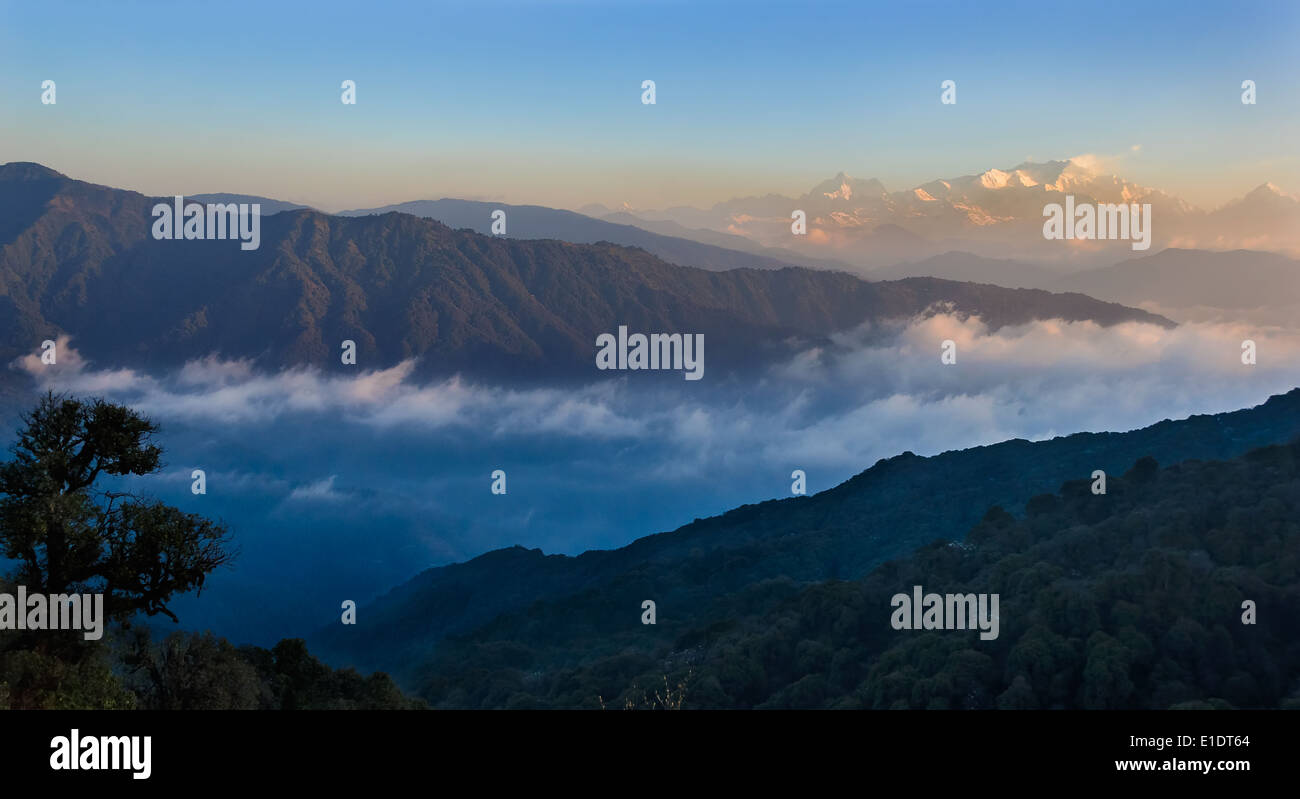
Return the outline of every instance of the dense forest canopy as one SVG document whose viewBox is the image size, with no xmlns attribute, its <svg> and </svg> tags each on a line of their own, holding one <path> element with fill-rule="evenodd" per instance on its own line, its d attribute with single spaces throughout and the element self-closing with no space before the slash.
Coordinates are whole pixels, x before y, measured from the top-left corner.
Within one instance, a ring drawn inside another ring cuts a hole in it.
<svg viewBox="0 0 1300 799">
<path fill-rule="evenodd" d="M 596 595 L 536 605 L 523 615 L 460 638 L 438 652 L 425 667 L 419 692 L 435 707 L 540 707 L 657 706 L 655 688 L 680 685 L 686 708 L 1079 708 L 1300 707 L 1300 443 L 1258 449 L 1231 461 L 1190 461 L 1163 468 L 1144 457 L 1122 476 L 1111 476 L 1105 494 L 1093 494 L 1091 480 L 1067 482 L 1058 493 L 1035 496 L 1019 518 L 993 506 L 961 542 L 939 541 L 876 569 L 861 581 L 826 581 L 805 589 L 779 579 L 755 586 L 714 619 L 699 619 L 670 643 L 612 651 L 595 648 L 584 632 L 585 620 L 602 611 Z M 972 630 L 893 630 L 890 597 L 917 585 L 945 592 L 999 593 L 1001 635 L 988 641 Z"/>
</svg>

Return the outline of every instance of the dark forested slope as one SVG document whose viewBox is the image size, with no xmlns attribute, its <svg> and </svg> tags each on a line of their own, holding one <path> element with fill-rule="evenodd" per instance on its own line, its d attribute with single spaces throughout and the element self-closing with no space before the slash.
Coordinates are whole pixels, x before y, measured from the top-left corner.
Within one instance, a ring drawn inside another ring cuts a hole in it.
<svg viewBox="0 0 1300 799">
<path fill-rule="evenodd" d="M 518 547 L 491 552 L 465 563 L 431 569 L 360 609 L 363 625 L 332 625 L 311 638 L 313 649 L 331 661 L 388 671 L 409 687 L 421 665 L 442 648 L 447 637 L 485 633 L 508 650 L 524 645 L 539 663 L 555 664 L 580 656 L 632 649 L 640 654 L 668 644 L 691 628 L 731 619 L 738 608 L 751 609 L 818 580 L 859 578 L 887 559 L 901 557 L 937 539 L 959 540 L 995 504 L 1018 513 L 1029 498 L 1101 469 L 1116 475 L 1148 454 L 1167 464 L 1191 458 L 1230 458 L 1260 446 L 1300 437 L 1300 392 L 1300 388 L 1249 410 L 1164 422 L 1128 433 L 1078 434 L 1041 442 L 1017 440 L 924 458 L 907 453 L 881 462 L 839 486 L 812 496 L 768 501 L 640 539 L 620 549 L 564 557 Z M 653 628 L 639 625 L 640 603 L 647 598 L 658 602 L 660 620 Z"/>
<path fill-rule="evenodd" d="M 581 615 L 603 612 L 596 597 L 537 606 L 505 626 L 493 625 L 451 643 L 423 667 L 419 689 L 435 706 L 625 706 L 863 708 L 1069 708 L 1300 707 L 1300 443 L 1258 449 L 1231 461 L 1189 461 L 1162 469 L 1147 456 L 1122 475 L 1110 477 L 1105 495 L 1093 494 L 1090 479 L 1068 481 L 1058 493 L 1032 497 L 1020 518 L 993 506 L 961 542 L 937 541 L 902 559 L 884 564 L 859 581 L 828 581 L 800 590 L 783 580 L 755 585 L 714 614 L 672 626 L 676 636 L 638 645 L 635 614 L 625 622 L 624 646 L 593 656 L 580 634 L 563 653 L 540 643 L 581 626 Z M 989 641 L 972 629 L 897 630 L 891 625 L 892 597 L 920 585 L 927 592 L 999 595 L 999 636 Z M 661 607 L 661 625 L 678 611 Z"/>
</svg>

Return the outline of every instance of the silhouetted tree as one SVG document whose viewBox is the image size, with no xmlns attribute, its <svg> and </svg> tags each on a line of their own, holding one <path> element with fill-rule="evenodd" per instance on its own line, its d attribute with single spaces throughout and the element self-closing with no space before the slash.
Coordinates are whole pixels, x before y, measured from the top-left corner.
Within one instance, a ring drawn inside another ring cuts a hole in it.
<svg viewBox="0 0 1300 799">
<path fill-rule="evenodd" d="M 147 475 L 160 470 L 161 449 L 149 441 L 158 427 L 131 409 L 99 399 L 85 401 L 49 393 L 23 418 L 24 426 L 12 448 L 13 460 L 0 466 L 0 539 L 6 556 L 20 562 L 14 578 L 30 590 L 48 593 L 92 592 L 105 594 L 105 616 L 122 622 L 138 611 L 178 619 L 166 606 L 172 595 L 202 588 L 206 575 L 232 558 L 225 526 L 154 500 L 95 488 L 101 476 Z"/>
</svg>

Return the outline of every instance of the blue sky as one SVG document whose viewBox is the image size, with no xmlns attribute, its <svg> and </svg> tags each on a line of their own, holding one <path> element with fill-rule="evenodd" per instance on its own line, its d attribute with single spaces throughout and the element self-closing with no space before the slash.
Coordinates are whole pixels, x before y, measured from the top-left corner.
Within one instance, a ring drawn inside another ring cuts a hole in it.
<svg viewBox="0 0 1300 799">
<path fill-rule="evenodd" d="M 878 178 L 895 191 L 935 178 L 1087 153 L 1111 157 L 1115 172 L 1205 206 L 1217 205 L 1267 180 L 1300 193 L 1300 91 L 1300 4 L 1290 3 L 928 3 L 749 3 L 673 2 L 385 3 L 66 4 L 0 1 L 0 161 L 35 160 L 80 178 L 157 194 L 235 191 L 309 202 L 330 210 L 453 195 L 572 207 L 592 202 L 650 207 L 709 204 L 732 196 L 773 192 L 797 194 L 836 172 Z M 1248 77 L 1258 83 L 1258 105 L 1241 105 L 1239 84 Z M 358 103 L 348 107 L 338 100 L 344 78 L 358 82 Z M 957 81 L 958 105 L 939 104 L 940 82 Z M 57 81 L 58 105 L 40 104 L 40 83 Z M 657 105 L 640 104 L 643 79 L 657 81 Z"/>
</svg>

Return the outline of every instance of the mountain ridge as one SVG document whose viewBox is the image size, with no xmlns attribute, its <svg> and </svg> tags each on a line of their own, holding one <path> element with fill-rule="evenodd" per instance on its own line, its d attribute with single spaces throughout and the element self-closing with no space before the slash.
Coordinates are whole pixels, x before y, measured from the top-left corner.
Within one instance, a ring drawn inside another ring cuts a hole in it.
<svg viewBox="0 0 1300 799">
<path fill-rule="evenodd" d="M 1105 325 L 1129 321 L 1174 325 L 1158 315 L 1086 297 L 920 278 L 873 284 L 848 274 L 792 267 L 715 272 L 669 264 L 641 250 L 614 245 L 489 237 L 398 212 L 366 217 L 334 216 L 306 208 L 261 217 L 261 248 L 243 252 L 234 241 L 155 241 L 150 235 L 152 205 L 162 199 L 70 179 L 50 170 L 22 165 L 0 168 L 0 206 L 10 224 L 0 231 L 0 356 L 6 361 L 37 350 L 42 340 L 68 334 L 79 351 L 95 364 L 151 369 L 169 368 L 212 354 L 276 366 L 307 365 L 340 371 L 339 343 L 354 340 L 360 366 L 383 369 L 417 357 L 422 373 L 532 379 L 594 377 L 595 337 L 627 324 L 632 330 L 703 333 L 709 338 L 710 367 L 722 372 L 751 370 L 788 356 L 795 348 L 869 321 L 916 317 L 943 307 L 983 318 L 992 328 L 1044 318 L 1089 319 Z"/>
</svg>

